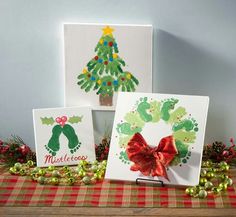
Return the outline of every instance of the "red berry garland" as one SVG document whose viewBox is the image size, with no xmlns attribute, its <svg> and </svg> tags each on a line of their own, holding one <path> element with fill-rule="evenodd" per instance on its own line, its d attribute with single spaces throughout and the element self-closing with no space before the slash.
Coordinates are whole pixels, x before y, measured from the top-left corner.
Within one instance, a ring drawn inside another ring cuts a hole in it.
<svg viewBox="0 0 236 217">
<path fill-rule="evenodd" d="M 6 166 L 11 166 L 18 162 L 23 163 L 28 161 L 26 160 L 31 160 L 36 161 L 35 153 L 31 151 L 30 147 L 24 143 L 24 142 L 20 137 L 16 136 L 12 136 L 12 138 L 7 141 L 1 141 L 0 139 L 0 163 L 4 164 Z"/>
</svg>

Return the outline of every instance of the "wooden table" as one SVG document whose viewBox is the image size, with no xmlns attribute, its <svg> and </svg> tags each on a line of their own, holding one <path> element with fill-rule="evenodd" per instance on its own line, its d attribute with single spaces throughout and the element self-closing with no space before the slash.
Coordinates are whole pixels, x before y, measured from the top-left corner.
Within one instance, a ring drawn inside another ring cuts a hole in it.
<svg viewBox="0 0 236 217">
<path fill-rule="evenodd" d="M 1 217 L 30 217 L 43 216 L 56 217 L 79 216 L 121 216 L 125 217 L 132 216 L 157 216 L 161 217 L 174 216 L 179 217 L 192 216 L 196 217 L 200 216 L 205 217 L 205 216 L 210 217 L 236 217 L 236 209 L 211 209 L 205 208 L 207 209 L 191 208 L 101 208 L 81 207 L 83 208 L 77 207 L 43 207 L 1 207 L 0 212 Z"/>
</svg>

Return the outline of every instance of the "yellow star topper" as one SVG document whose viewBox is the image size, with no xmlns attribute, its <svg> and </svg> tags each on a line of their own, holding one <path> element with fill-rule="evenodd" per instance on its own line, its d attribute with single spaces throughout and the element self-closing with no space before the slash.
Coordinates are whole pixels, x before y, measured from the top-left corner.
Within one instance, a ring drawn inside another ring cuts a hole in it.
<svg viewBox="0 0 236 217">
<path fill-rule="evenodd" d="M 112 32 L 115 30 L 113 29 L 108 26 L 107 26 L 101 30 L 103 30 L 103 35 L 112 35 Z"/>
</svg>

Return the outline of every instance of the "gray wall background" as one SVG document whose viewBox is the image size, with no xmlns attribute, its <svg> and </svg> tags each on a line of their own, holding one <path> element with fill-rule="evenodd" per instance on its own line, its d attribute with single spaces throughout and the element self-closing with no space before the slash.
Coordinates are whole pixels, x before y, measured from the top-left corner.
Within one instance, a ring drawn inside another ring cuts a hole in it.
<svg viewBox="0 0 236 217">
<path fill-rule="evenodd" d="M 63 106 L 63 55 L 61 22 L 83 22 L 135 24 L 152 24 L 154 28 L 153 61 L 153 91 L 161 93 L 204 95 L 210 96 L 210 103 L 205 142 L 211 142 L 215 140 L 228 141 L 229 137 L 235 136 L 236 122 L 236 99 L 235 95 L 236 89 L 236 8 L 236 0 L 98 0 L 0 0 L 0 111 L 0 138 L 4 139 L 13 134 L 21 136 L 30 146 L 34 147 L 32 115 L 32 108 L 55 107 Z M 94 124 L 97 140 L 104 132 L 105 123 L 112 125 L 114 113 L 110 112 L 98 112 L 93 112 Z"/>
</svg>

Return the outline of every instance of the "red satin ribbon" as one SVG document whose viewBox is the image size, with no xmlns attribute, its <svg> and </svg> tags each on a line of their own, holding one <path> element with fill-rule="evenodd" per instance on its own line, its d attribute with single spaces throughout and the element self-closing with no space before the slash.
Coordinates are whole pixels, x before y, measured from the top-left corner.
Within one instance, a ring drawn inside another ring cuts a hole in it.
<svg viewBox="0 0 236 217">
<path fill-rule="evenodd" d="M 173 136 L 169 136 L 162 138 L 158 146 L 153 148 L 149 146 L 148 145 L 140 133 L 136 133 L 129 142 L 127 147 L 126 150 L 128 157 L 130 161 L 134 162 L 135 163 L 131 166 L 130 170 L 135 171 L 140 171 L 143 175 L 148 176 L 161 176 L 169 180 L 167 175 L 166 168 L 178 153 Z"/>
</svg>

